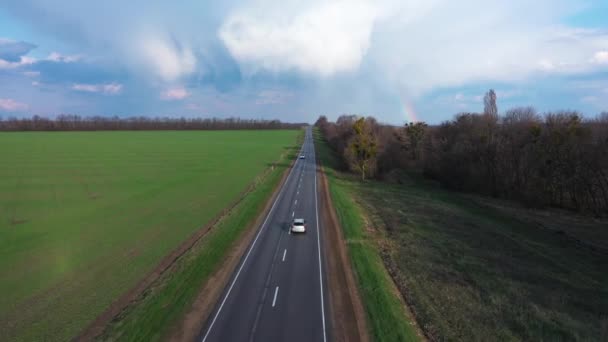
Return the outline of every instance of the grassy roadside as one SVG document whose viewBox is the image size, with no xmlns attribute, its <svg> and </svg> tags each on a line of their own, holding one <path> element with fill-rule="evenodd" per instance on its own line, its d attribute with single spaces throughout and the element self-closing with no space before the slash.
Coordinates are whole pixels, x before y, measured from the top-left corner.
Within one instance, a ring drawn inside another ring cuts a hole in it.
<svg viewBox="0 0 608 342">
<path fill-rule="evenodd" d="M 390 242 L 383 252 L 384 260 L 397 284 L 415 310 L 418 322 L 434 340 L 450 340 L 491 341 L 495 340 L 552 341 L 578 340 L 583 341 L 599 341 L 608 339 L 608 253 L 592 247 L 578 231 L 595 228 L 594 243 L 606 237 L 604 228 L 608 223 L 552 210 L 550 220 L 544 213 L 519 207 L 513 204 L 492 199 L 449 192 L 412 175 L 401 174 L 396 183 L 376 182 L 358 185 L 357 191 L 361 203 L 374 225 L 385 231 Z M 549 225 L 554 228 L 541 227 L 538 222 Z"/>
<path fill-rule="evenodd" d="M 184 255 L 141 296 L 136 304 L 131 306 L 116 319 L 111 324 L 100 338 L 102 340 L 140 341 L 149 341 L 160 340 L 170 332 L 174 325 L 181 320 L 209 276 L 218 268 L 225 256 L 232 246 L 256 218 L 275 189 L 292 159 L 296 156 L 303 138 L 301 133 L 298 137 L 298 143 L 276 163 L 276 167 L 269 170 L 264 176 L 257 179 L 254 189 L 224 217 L 215 226 L 206 236 Z"/>
<path fill-rule="evenodd" d="M 367 316 L 368 325 L 371 329 L 370 333 L 375 341 L 416 341 L 420 339 L 412 325 L 412 319 L 409 315 L 392 283 L 391 279 L 385 268 L 377 245 L 383 240 L 379 233 L 367 230 L 364 219 L 361 214 L 361 209 L 352 199 L 354 195 L 352 186 L 356 181 L 337 172 L 337 161 L 332 152 L 321 138 L 316 129 L 314 135 L 317 154 L 324 165 L 324 170 L 327 176 L 332 200 L 344 233 L 350 258 L 353 266 Z"/>
</svg>

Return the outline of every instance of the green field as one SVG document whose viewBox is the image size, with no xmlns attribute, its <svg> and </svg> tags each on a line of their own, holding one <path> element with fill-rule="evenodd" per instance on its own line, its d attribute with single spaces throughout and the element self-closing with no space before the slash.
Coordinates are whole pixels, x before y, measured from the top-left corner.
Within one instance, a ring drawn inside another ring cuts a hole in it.
<svg viewBox="0 0 608 342">
<path fill-rule="evenodd" d="M 0 340 L 66 340 L 75 335 L 126 290 L 131 287 L 157 264 L 160 259 L 227 206 L 272 163 L 278 160 L 293 148 L 299 131 L 165 131 L 161 132 L 110 132 L 14 133 L 0 134 L 0 154 L 2 158 L 0 175 Z M 258 194 L 258 203 L 265 197 Z"/>
<path fill-rule="evenodd" d="M 396 173 L 391 175 L 392 182 L 367 181 L 361 182 L 350 176 L 335 172 L 331 178 L 333 199 L 342 220 L 350 227 L 365 225 L 365 230 L 346 230 L 346 235 L 356 238 L 348 243 L 355 270 L 359 273 L 358 256 L 367 246 L 370 254 L 381 253 L 385 267 L 390 270 L 401 292 L 413 308 L 419 325 L 435 340 L 484 341 L 608 341 L 608 221 L 584 217 L 557 210 L 529 210 L 509 202 L 478 196 L 449 192 L 415 174 Z M 369 312 L 377 340 L 394 340 L 374 327 L 384 323 L 376 316 L 382 312 L 391 320 L 388 304 Z M 367 302 L 374 302 L 374 295 L 366 295 L 366 288 L 382 287 L 364 273 L 359 278 Z"/>
</svg>

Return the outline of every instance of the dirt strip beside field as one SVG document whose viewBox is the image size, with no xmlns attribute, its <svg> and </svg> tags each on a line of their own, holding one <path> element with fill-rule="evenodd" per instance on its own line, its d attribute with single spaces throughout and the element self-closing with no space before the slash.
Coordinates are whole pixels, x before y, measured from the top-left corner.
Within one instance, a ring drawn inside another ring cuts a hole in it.
<svg viewBox="0 0 608 342">
<path fill-rule="evenodd" d="M 318 166 L 320 198 L 319 205 L 319 212 L 324 239 L 327 281 L 329 290 L 330 314 L 333 331 L 332 335 L 335 341 L 339 342 L 343 341 L 352 342 L 358 341 L 365 342 L 371 341 L 366 325 L 365 313 L 354 276 L 342 230 L 332 203 L 327 179 L 321 167 Z"/>
</svg>

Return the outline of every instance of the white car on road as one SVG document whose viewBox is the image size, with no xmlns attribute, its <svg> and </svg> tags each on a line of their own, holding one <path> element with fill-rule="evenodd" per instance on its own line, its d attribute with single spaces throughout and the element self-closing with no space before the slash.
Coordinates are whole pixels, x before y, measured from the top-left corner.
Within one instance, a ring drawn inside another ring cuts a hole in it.
<svg viewBox="0 0 608 342">
<path fill-rule="evenodd" d="M 296 233 L 306 233 L 305 220 L 301 218 L 297 218 L 295 219 L 294 220 L 291 228 L 291 232 Z"/>
</svg>

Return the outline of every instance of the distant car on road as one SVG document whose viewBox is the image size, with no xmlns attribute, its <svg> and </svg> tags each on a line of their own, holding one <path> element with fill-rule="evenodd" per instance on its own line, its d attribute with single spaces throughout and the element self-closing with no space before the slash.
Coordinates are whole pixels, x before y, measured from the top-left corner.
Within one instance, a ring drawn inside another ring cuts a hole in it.
<svg viewBox="0 0 608 342">
<path fill-rule="evenodd" d="M 296 233 L 306 233 L 305 220 L 301 218 L 297 218 L 295 219 L 294 220 L 291 228 L 291 232 Z"/>
<path fill-rule="evenodd" d="M 299 159 L 305 159 L 305 155 L 301 155 L 300 154 Z"/>
</svg>

